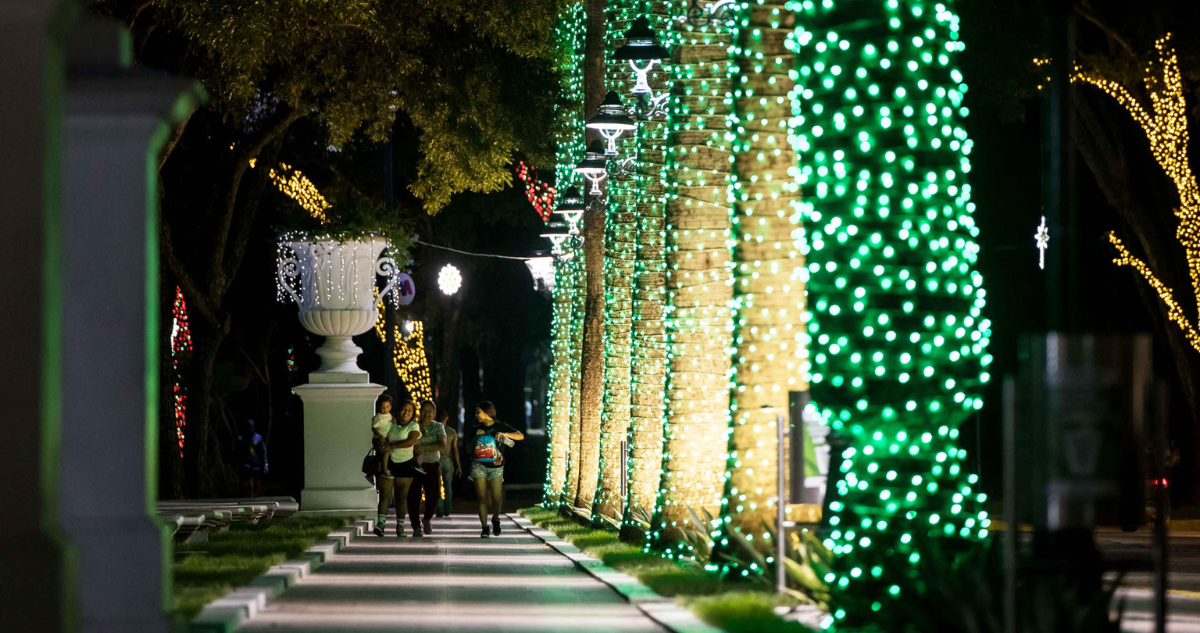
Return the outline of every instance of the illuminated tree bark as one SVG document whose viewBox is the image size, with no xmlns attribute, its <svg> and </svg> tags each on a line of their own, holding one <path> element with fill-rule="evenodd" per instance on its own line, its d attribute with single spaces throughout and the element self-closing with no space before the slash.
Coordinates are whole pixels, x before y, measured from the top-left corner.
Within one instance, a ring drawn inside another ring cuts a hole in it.
<svg viewBox="0 0 1200 633">
<path fill-rule="evenodd" d="M 679 536 L 691 523 L 688 509 L 718 515 L 722 493 L 729 418 L 728 368 L 731 342 L 729 264 L 730 215 L 726 200 L 730 169 L 725 117 L 731 112 L 724 95 L 732 90 L 729 75 L 729 34 L 716 32 L 716 27 L 694 27 L 677 23 L 672 48 L 674 82 L 671 100 L 672 122 L 667 159 L 668 200 L 666 210 L 668 319 L 669 371 L 665 435 L 664 473 L 651 539 L 670 554 L 687 554 L 678 548 Z M 690 526 L 705 532 L 712 526 Z"/>
<path fill-rule="evenodd" d="M 551 506 L 574 503 L 573 472 L 569 472 L 572 446 L 577 444 L 577 425 L 580 340 L 577 336 L 582 315 L 576 313 L 579 296 L 577 286 L 581 276 L 578 259 L 573 257 L 556 261 L 552 342 L 554 358 L 551 376 L 552 397 L 550 403 L 551 418 L 548 472 L 544 503 Z M 562 79 L 563 104 L 556 110 L 559 124 L 556 133 L 556 190 L 563 193 L 576 178 L 572 170 L 583 154 L 583 103 L 582 76 L 584 13 L 583 3 L 575 0 L 561 10 L 554 34 L 555 43 L 559 53 L 559 69 Z M 572 239 L 565 245 L 568 252 L 576 250 Z"/>
<path fill-rule="evenodd" d="M 586 279 L 581 368 L 578 462 L 574 504 L 577 509 L 591 510 L 599 475 L 599 441 L 604 389 L 604 267 L 605 205 L 600 201 L 593 201 L 585 213 L 583 229 Z M 584 116 L 592 116 L 604 98 L 604 49 L 606 0 L 586 0 L 586 28 L 584 54 Z"/>
<path fill-rule="evenodd" d="M 958 426 L 983 405 L 980 395 L 988 379 L 990 323 L 982 314 L 986 294 L 975 266 L 979 249 L 968 177 L 972 144 L 961 124 L 968 112 L 961 101 L 967 88 L 954 61 L 963 47 L 958 41 L 958 17 L 943 4 L 908 0 L 897 3 L 789 3 L 797 12 L 797 79 L 793 144 L 799 151 L 808 293 L 812 396 L 829 425 L 849 441 L 841 462 L 844 475 L 830 491 L 830 537 L 825 541 L 836 556 L 830 586 L 835 593 L 865 606 L 852 612 L 837 608 L 834 619 L 850 627 L 882 617 L 916 588 L 920 543 L 928 538 L 984 539 L 988 522 L 975 476 L 962 470 L 967 453 L 958 443 Z"/>
<path fill-rule="evenodd" d="M 788 391 L 808 388 L 802 376 L 807 361 L 802 314 L 804 310 L 803 259 L 792 235 L 798 224 L 798 212 L 792 205 L 800 198 L 794 175 L 798 159 L 788 140 L 788 122 L 792 116 L 790 95 L 795 83 L 788 77 L 795 58 L 785 45 L 796 20 L 794 14 L 780 3 L 756 5 L 745 11 L 737 31 L 736 82 L 733 123 L 737 137 L 734 153 L 735 181 L 732 186 L 734 234 L 734 353 L 732 375 L 732 425 L 728 476 L 722 514 L 731 520 L 726 526 L 751 534 L 753 542 L 772 549 L 773 545 L 761 538 L 764 523 L 774 525 L 777 467 L 777 415 L 787 415 Z"/>
<path fill-rule="evenodd" d="M 633 312 L 631 339 L 631 406 L 629 444 L 629 488 L 622 527 L 622 539 L 640 542 L 647 534 L 662 480 L 667 351 L 665 321 L 666 296 L 665 211 L 666 146 L 671 123 L 660 117 L 639 124 L 638 157 L 635 179 L 638 185 L 636 262 L 634 267 Z M 656 2 L 647 16 L 658 33 L 669 33 L 670 5 Z M 656 95 L 672 89 L 673 74 L 664 70 L 650 74 L 649 82 Z"/>
<path fill-rule="evenodd" d="M 551 390 L 548 469 L 547 480 L 544 492 L 544 504 L 555 505 L 561 503 L 566 481 L 571 422 L 571 365 L 571 309 L 575 280 L 574 262 L 558 260 L 555 264 L 555 285 L 551 341 L 553 356 L 550 380 Z"/>
</svg>

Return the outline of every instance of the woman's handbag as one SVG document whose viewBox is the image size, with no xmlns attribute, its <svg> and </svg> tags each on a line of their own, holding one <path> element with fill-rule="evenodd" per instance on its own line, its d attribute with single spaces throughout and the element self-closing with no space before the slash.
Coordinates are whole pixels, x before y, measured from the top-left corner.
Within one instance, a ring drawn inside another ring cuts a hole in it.
<svg viewBox="0 0 1200 633">
<path fill-rule="evenodd" d="M 364 458 L 362 464 L 362 472 L 370 484 L 375 485 L 375 478 L 383 472 L 383 459 L 384 455 L 372 447 Z"/>
</svg>

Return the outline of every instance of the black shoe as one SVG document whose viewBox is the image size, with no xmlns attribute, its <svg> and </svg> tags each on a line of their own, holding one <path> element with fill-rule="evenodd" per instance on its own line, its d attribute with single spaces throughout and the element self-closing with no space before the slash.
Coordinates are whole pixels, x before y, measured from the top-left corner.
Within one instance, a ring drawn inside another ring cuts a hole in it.
<svg viewBox="0 0 1200 633">
<path fill-rule="evenodd" d="M 413 525 L 413 537 L 423 537 L 424 535 L 422 529 L 419 525 Z"/>
<path fill-rule="evenodd" d="M 398 523 L 396 527 L 396 533 L 397 537 L 408 537 L 404 530 L 402 523 Z"/>
<path fill-rule="evenodd" d="M 499 536 L 501 532 L 501 526 L 499 518 L 492 518 L 492 529 L 494 535 Z"/>
<path fill-rule="evenodd" d="M 489 538 L 490 536 L 490 532 L 488 528 L 489 527 L 484 526 L 482 529 L 481 534 L 481 538 Z"/>
<path fill-rule="evenodd" d="M 377 522 L 374 527 L 373 532 L 377 537 L 385 537 L 384 526 Z"/>
</svg>

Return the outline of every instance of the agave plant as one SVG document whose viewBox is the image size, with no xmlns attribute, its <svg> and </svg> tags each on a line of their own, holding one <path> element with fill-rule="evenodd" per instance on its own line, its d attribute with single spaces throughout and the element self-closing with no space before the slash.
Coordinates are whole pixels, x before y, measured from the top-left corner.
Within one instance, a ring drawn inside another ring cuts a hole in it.
<svg viewBox="0 0 1200 633">
<path fill-rule="evenodd" d="M 702 567 L 710 564 L 712 557 L 712 539 L 710 531 L 714 521 L 712 514 L 702 508 L 699 513 L 689 506 L 687 510 L 690 519 L 690 523 L 679 528 L 683 545 L 690 549 L 691 554 L 690 561 Z"/>
<path fill-rule="evenodd" d="M 830 593 L 824 578 L 829 571 L 832 561 L 832 554 L 810 530 L 786 533 L 784 567 L 787 586 L 781 590 L 800 604 L 812 604 L 825 611 L 829 610 Z M 775 568 L 773 560 L 768 561 L 765 555 L 737 530 L 726 528 L 724 534 L 728 541 L 737 547 L 724 549 L 719 555 L 722 561 L 747 572 L 742 577 L 752 582 L 775 585 Z M 776 543 L 776 534 L 772 525 L 763 521 L 764 542 Z"/>
</svg>

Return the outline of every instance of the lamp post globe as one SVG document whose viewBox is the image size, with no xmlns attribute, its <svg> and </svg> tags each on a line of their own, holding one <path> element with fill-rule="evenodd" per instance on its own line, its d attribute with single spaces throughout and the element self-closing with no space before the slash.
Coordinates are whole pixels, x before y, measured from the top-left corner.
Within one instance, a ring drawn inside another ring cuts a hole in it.
<svg viewBox="0 0 1200 633">
<path fill-rule="evenodd" d="M 616 139 L 624 132 L 635 129 L 636 125 L 633 119 L 625 115 L 625 107 L 616 91 L 609 91 L 598 109 L 598 114 L 587 121 L 584 127 L 597 130 L 606 141 L 605 156 L 610 157 L 617 157 Z"/>
<path fill-rule="evenodd" d="M 552 255 L 559 256 L 563 254 L 562 245 L 571 235 L 565 224 L 558 222 L 553 222 L 548 225 L 547 231 L 540 234 L 540 236 L 549 240 L 552 245 Z"/>
<path fill-rule="evenodd" d="M 617 60 L 628 61 L 635 75 L 635 84 L 631 91 L 635 95 L 649 95 L 652 91 L 648 83 L 647 77 L 653 66 L 669 56 L 669 52 L 657 43 L 654 32 L 648 20 L 644 17 L 638 17 L 631 25 L 626 34 L 626 43 L 614 51 L 613 59 Z"/>
<path fill-rule="evenodd" d="M 592 183 L 592 187 L 588 194 L 600 197 L 603 193 L 599 183 L 607 177 L 607 163 L 603 143 L 595 139 L 586 150 L 584 159 L 575 166 L 574 172 L 583 176 Z"/>
<path fill-rule="evenodd" d="M 554 212 L 563 216 L 569 226 L 571 235 L 578 234 L 578 224 L 586 208 L 583 196 L 577 187 L 571 186 L 564 193 L 560 203 Z"/>
</svg>

